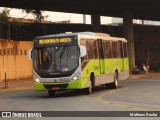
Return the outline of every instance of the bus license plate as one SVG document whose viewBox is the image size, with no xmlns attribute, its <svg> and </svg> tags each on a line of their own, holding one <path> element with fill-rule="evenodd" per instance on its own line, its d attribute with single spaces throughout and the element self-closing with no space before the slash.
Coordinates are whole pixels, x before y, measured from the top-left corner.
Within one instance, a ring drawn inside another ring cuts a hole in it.
<svg viewBox="0 0 160 120">
<path fill-rule="evenodd" d="M 62 88 L 55 86 L 51 88 L 53 89 L 51 90 L 60 90 Z"/>
</svg>

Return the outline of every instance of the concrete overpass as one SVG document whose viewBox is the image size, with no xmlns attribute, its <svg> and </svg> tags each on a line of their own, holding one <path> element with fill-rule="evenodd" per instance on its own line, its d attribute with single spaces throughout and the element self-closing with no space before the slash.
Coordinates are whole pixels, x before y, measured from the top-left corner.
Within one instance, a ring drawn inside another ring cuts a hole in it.
<svg viewBox="0 0 160 120">
<path fill-rule="evenodd" d="M 138 19 L 153 20 L 160 20 L 160 17 L 158 12 L 160 11 L 160 6 L 159 8 L 160 1 L 158 0 L 4 0 L 0 2 L 0 6 L 3 7 L 19 8 L 28 9 L 46 10 L 50 11 L 69 12 L 73 13 L 90 14 L 91 16 L 91 22 L 93 27 L 92 31 L 101 31 L 100 18 L 100 16 L 104 16 L 121 17 L 125 19 L 123 19 L 124 27 L 124 36 L 128 41 L 128 47 L 130 67 L 131 69 L 135 65 L 134 46 L 133 24 L 132 18 Z"/>
<path fill-rule="evenodd" d="M 133 13 L 133 18 L 139 19 L 156 20 L 160 20 L 160 16 L 158 14 L 160 10 L 159 4 L 160 6 L 160 1 L 158 0 L 1 0 L 0 2 L 0 6 L 3 7 L 23 8 L 30 9 L 35 9 L 53 11 L 66 12 L 77 13 L 86 14 L 106 16 L 119 17 L 123 17 L 123 13 L 124 13 L 127 11 L 129 11 Z"/>
</svg>

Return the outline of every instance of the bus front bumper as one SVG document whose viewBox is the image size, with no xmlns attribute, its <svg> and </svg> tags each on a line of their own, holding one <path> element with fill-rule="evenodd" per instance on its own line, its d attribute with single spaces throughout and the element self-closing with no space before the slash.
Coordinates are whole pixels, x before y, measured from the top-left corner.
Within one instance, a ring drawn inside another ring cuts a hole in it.
<svg viewBox="0 0 160 120">
<path fill-rule="evenodd" d="M 53 90 L 66 90 L 77 89 L 81 89 L 85 88 L 84 80 L 82 79 L 78 79 L 80 80 L 77 80 L 69 82 L 55 83 L 51 82 L 47 83 L 48 82 L 44 83 L 38 82 L 34 82 L 34 90 L 38 91 Z"/>
</svg>

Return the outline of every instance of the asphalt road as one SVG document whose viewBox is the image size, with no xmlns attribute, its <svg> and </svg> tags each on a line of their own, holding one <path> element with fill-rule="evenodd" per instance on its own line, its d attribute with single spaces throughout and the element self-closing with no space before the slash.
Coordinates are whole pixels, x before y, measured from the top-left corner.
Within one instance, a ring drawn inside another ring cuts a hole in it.
<svg viewBox="0 0 160 120">
<path fill-rule="evenodd" d="M 160 78 L 146 78 L 144 79 L 128 80 L 120 81 L 120 85 L 119 89 L 107 89 L 103 86 L 94 88 L 93 93 L 89 95 L 85 95 L 83 91 L 75 91 L 57 92 L 55 97 L 49 97 L 46 91 L 41 92 L 31 91 L 22 91 L 4 94 L 0 94 L 0 111 L 160 111 Z M 100 117 L 102 118 L 94 117 L 84 117 L 83 116 L 83 120 L 94 119 L 107 119 L 112 120 L 116 119 L 121 120 L 127 120 L 130 118 L 125 117 L 121 117 L 117 118 L 113 117 Z M 160 118 L 156 117 L 152 118 L 150 117 L 144 118 L 146 117 L 132 117 L 131 120 L 159 120 Z M 75 118 L 71 116 L 67 118 L 65 117 L 60 118 L 60 117 L 53 118 L 56 119 L 60 119 L 64 120 L 69 119 L 77 119 L 81 120 L 82 118 L 78 117 Z M 52 118 L 42 118 L 46 120 L 50 119 L 54 119 Z M 19 119 L 23 119 L 21 118 L 11 118 L 16 120 Z M 38 118 L 29 118 L 32 119 L 40 119 Z"/>
</svg>

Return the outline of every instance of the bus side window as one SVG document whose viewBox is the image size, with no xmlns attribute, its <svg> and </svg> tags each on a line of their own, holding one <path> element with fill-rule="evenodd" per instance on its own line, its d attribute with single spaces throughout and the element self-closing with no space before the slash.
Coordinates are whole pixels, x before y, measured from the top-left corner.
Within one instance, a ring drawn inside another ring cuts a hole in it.
<svg viewBox="0 0 160 120">
<path fill-rule="evenodd" d="M 123 43 L 123 48 L 124 54 L 124 58 L 127 58 L 128 56 L 128 54 L 127 43 Z"/>
<path fill-rule="evenodd" d="M 105 44 L 105 41 L 103 41 L 103 46 L 104 58 L 107 58 L 107 52 Z"/>
<path fill-rule="evenodd" d="M 86 45 L 87 43 L 86 47 L 87 45 L 87 58 L 89 59 L 93 59 L 94 55 L 93 50 L 93 42 L 91 42 L 87 41 Z"/>
<path fill-rule="evenodd" d="M 95 59 L 99 58 L 98 57 L 98 50 L 97 52 L 98 46 L 97 48 L 97 43 L 98 42 L 94 41 L 93 46 L 94 58 Z"/>
<path fill-rule="evenodd" d="M 113 53 L 113 58 L 119 58 L 120 56 L 120 47 L 118 42 L 113 42 L 112 45 L 113 49 L 112 47 Z"/>
<path fill-rule="evenodd" d="M 111 42 L 107 41 L 104 42 L 105 52 L 105 58 L 112 58 L 112 46 Z"/>
<path fill-rule="evenodd" d="M 119 43 L 119 52 L 120 58 L 124 58 L 124 54 L 123 45 L 122 41 L 117 42 Z"/>
<path fill-rule="evenodd" d="M 120 41 L 116 42 L 117 46 L 117 56 L 118 58 L 122 58 L 123 56 L 123 54 L 122 43 L 123 42 Z"/>
<path fill-rule="evenodd" d="M 80 41 L 80 45 L 81 45 L 86 47 L 86 52 L 87 50 L 87 48 L 86 43 L 87 43 L 85 39 L 81 40 Z M 83 56 L 85 57 L 81 57 L 81 63 L 84 63 L 82 62 L 87 60 L 87 55 Z"/>
<path fill-rule="evenodd" d="M 100 59 L 104 59 L 104 54 L 103 43 L 102 39 L 97 39 L 98 49 L 99 60 Z"/>
<path fill-rule="evenodd" d="M 113 54 L 113 58 L 117 58 L 117 53 L 116 46 L 116 42 L 112 42 L 112 48 Z"/>
<path fill-rule="evenodd" d="M 120 46 L 119 42 L 116 42 L 117 55 L 117 58 L 120 58 L 121 57 L 120 50 Z"/>
</svg>

